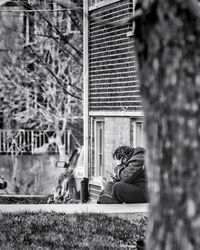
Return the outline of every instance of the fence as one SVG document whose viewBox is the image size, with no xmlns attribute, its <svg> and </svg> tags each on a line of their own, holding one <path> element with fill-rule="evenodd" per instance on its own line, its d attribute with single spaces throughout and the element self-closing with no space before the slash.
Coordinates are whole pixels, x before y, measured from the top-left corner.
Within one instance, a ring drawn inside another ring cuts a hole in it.
<svg viewBox="0 0 200 250">
<path fill-rule="evenodd" d="M 55 142 L 51 143 L 51 138 L 55 137 L 57 132 L 53 131 L 33 130 L 0 130 L 0 154 L 22 154 L 20 153 L 34 154 L 35 152 L 39 152 L 46 147 L 46 151 L 49 153 L 58 153 L 58 148 Z M 64 135 L 62 137 L 62 142 L 65 147 L 65 149 L 66 153 L 67 153 L 71 152 L 71 148 L 74 144 L 73 139 L 70 133 L 70 131 L 65 131 Z"/>
</svg>

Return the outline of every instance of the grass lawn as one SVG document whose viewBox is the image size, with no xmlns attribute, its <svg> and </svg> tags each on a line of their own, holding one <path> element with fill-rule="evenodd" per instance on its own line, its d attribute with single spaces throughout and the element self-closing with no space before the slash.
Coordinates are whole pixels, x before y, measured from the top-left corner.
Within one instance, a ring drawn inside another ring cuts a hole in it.
<svg viewBox="0 0 200 250">
<path fill-rule="evenodd" d="M 135 245 L 137 240 L 144 238 L 147 220 L 147 217 L 142 217 L 137 220 L 132 222 L 115 217 L 114 218 L 101 214 L 80 214 L 68 215 L 63 213 L 45 212 L 35 213 L 26 212 L 22 213 L 6 213 L 0 214 L 0 249 L 28 249 L 26 250 L 35 249 L 73 249 L 120 249 L 129 249 L 124 247 L 130 245 Z"/>
</svg>

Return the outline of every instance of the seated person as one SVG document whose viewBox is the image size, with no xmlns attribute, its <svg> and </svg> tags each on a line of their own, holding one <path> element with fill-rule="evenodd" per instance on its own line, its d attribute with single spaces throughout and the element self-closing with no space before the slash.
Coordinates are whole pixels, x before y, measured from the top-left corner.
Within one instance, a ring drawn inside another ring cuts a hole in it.
<svg viewBox="0 0 200 250">
<path fill-rule="evenodd" d="M 104 189 L 100 194 L 98 198 L 97 203 L 102 204 L 107 204 L 130 203 L 143 203 L 147 202 L 147 196 L 146 179 L 144 165 L 144 159 L 145 149 L 141 147 L 134 148 L 127 146 L 119 146 L 115 151 L 112 158 L 116 161 L 117 165 L 114 170 L 116 175 L 113 177 L 113 181 L 107 183 Z"/>
</svg>

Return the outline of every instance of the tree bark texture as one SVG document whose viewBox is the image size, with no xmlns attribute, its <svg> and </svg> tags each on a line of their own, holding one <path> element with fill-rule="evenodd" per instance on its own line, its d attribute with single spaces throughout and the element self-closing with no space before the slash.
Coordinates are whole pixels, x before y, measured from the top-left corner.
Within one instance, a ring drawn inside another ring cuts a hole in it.
<svg viewBox="0 0 200 250">
<path fill-rule="evenodd" d="M 137 54 L 141 81 L 141 91 L 145 116 L 145 124 L 147 144 L 147 169 L 150 204 L 150 209 L 148 230 L 147 237 L 147 250 L 183 250 L 200 249 L 200 38 L 199 34 L 200 30 L 200 24 L 199 11 L 197 1 L 193 0 L 167 0 L 163 1 L 159 0 L 144 0 L 135 7 L 142 8 L 144 12 L 140 18 L 136 19 L 136 29 L 135 33 Z"/>
</svg>

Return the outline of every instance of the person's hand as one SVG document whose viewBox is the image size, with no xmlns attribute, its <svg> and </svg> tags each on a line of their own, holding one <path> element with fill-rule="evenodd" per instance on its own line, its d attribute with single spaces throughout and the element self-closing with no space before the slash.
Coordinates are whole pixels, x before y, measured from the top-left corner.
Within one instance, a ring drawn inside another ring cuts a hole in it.
<svg viewBox="0 0 200 250">
<path fill-rule="evenodd" d="M 119 182 L 120 180 L 116 175 L 112 177 L 114 183 L 115 182 Z"/>
<path fill-rule="evenodd" d="M 119 170 L 120 169 L 124 166 L 121 164 L 116 166 L 115 165 L 114 172 L 117 174 Z"/>
<path fill-rule="evenodd" d="M 107 170 L 106 173 L 106 178 L 105 176 L 106 184 L 108 182 L 113 181 L 113 176 L 114 176 L 112 172 L 111 174 L 111 172 Z"/>
</svg>

